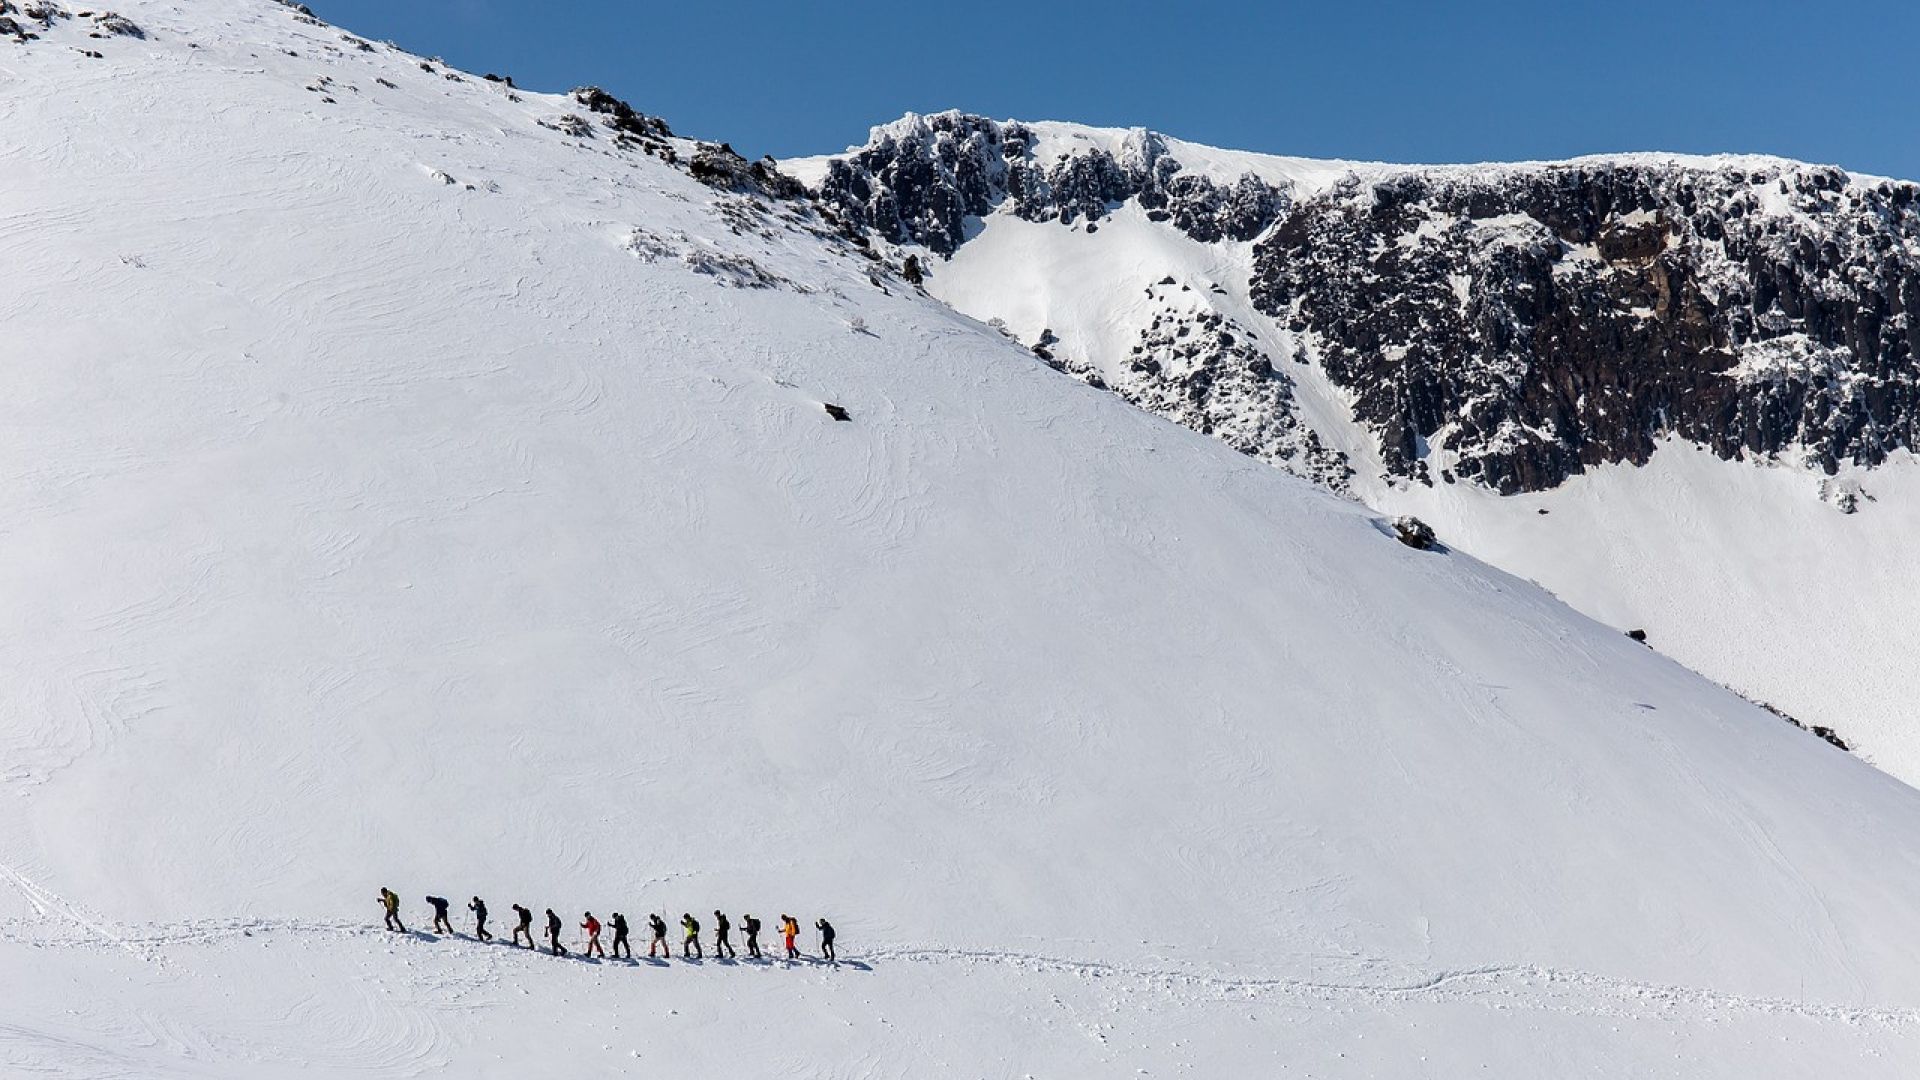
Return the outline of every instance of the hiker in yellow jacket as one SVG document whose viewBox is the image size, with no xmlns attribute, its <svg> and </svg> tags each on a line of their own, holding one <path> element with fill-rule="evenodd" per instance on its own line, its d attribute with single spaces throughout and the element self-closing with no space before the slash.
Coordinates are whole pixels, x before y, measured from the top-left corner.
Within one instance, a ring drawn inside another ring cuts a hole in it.
<svg viewBox="0 0 1920 1080">
<path fill-rule="evenodd" d="M 387 888 L 382 886 L 379 895 L 379 899 L 384 908 L 386 929 L 405 933 L 406 929 L 398 916 L 399 896 Z"/>
</svg>

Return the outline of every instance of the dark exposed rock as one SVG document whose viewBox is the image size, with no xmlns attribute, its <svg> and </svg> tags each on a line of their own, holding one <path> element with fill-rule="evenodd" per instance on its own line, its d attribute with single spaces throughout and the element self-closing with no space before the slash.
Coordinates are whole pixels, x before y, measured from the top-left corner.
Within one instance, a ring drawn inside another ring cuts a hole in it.
<svg viewBox="0 0 1920 1080">
<path fill-rule="evenodd" d="M 1391 524 L 1397 538 L 1408 547 L 1424 551 L 1433 549 L 1438 545 L 1437 537 L 1431 527 L 1416 517 L 1404 516 L 1395 519 Z"/>
<path fill-rule="evenodd" d="M 605 116 L 608 126 L 635 137 L 662 139 L 671 138 L 673 133 L 663 120 L 637 112 L 628 104 L 597 87 L 587 86 L 574 89 L 571 95 L 575 101 L 592 112 Z"/>
<path fill-rule="evenodd" d="M 1757 706 L 1778 717 L 1795 727 L 1812 734 L 1840 750 L 1849 752 L 1853 749 L 1832 727 L 1806 724 L 1772 704 L 1762 701 L 1754 701 Z"/>
<path fill-rule="evenodd" d="M 1410 170 L 1370 184 L 1356 178 L 1291 206 L 1256 251 L 1255 304 L 1305 336 L 1332 381 L 1354 394 L 1356 417 L 1380 434 L 1389 471 L 1420 479 L 1428 444 L 1445 445 L 1458 473 L 1506 493 L 1547 489 L 1600 462 L 1645 463 L 1661 436 L 1678 436 L 1728 458 L 1803 450 L 1831 472 L 1843 461 L 1872 465 L 1920 438 L 1920 216 L 1911 184 L 1856 182 L 1838 169 L 1777 163 L 1747 171 L 1668 163 L 1595 163 L 1479 170 Z"/>
<path fill-rule="evenodd" d="M 1648 643 L 1648 636 L 1646 630 L 1637 628 L 1626 631 L 1626 636 L 1635 641 L 1644 644 Z"/>
<path fill-rule="evenodd" d="M 749 163 L 728 144 L 700 143 L 688 166 L 689 174 L 709 186 L 740 192 L 753 192 L 777 199 L 792 199 L 805 197 L 804 185 L 782 173 L 768 159 Z"/>
<path fill-rule="evenodd" d="M 1352 473 L 1343 455 L 1326 447 L 1311 427 L 1300 420 L 1294 404 L 1294 380 L 1277 370 L 1239 322 L 1210 308 L 1195 308 L 1193 299 L 1173 299 L 1142 333 L 1117 371 L 1108 366 L 1110 388 L 1138 406 L 1225 442 L 1231 447 L 1338 489 L 1343 488 Z M 1051 331 L 1043 336 L 1043 344 L 1051 344 Z M 1078 373 L 1072 364 L 1062 369 Z"/>
<path fill-rule="evenodd" d="M 573 114 L 564 114 L 560 116 L 539 120 L 538 125 L 571 137 L 587 139 L 593 138 L 593 125 L 583 117 Z"/>
<path fill-rule="evenodd" d="M 846 408 L 834 403 L 823 403 L 823 408 L 832 419 L 839 422 L 850 422 L 852 418 Z"/>
<path fill-rule="evenodd" d="M 94 15 L 93 20 L 99 31 L 105 34 L 130 37 L 137 39 L 144 39 L 148 36 L 143 29 L 125 17 L 111 12 L 103 12 Z"/>
<path fill-rule="evenodd" d="M 1251 240 L 1265 230 L 1285 206 L 1285 194 L 1250 175 L 1224 187 L 1209 177 L 1187 172 L 1167 152 L 1163 137 L 1143 130 L 1131 132 L 1119 157 L 1103 149 L 1088 149 L 1044 163 L 1036 156 L 1031 128 L 951 111 L 930 116 L 911 116 L 875 131 L 868 146 L 830 163 L 818 195 L 855 226 L 874 231 L 893 243 L 918 243 L 939 254 L 951 255 L 965 239 L 965 219 L 982 216 L 1005 203 L 1025 220 L 1096 223 L 1131 198 L 1199 241 Z"/>
</svg>

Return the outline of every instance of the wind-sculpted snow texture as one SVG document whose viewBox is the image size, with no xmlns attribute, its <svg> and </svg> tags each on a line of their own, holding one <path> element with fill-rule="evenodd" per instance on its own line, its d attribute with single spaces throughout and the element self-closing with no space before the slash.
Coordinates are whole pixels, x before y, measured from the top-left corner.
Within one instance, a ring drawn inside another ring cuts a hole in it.
<svg viewBox="0 0 1920 1080">
<path fill-rule="evenodd" d="M 1375 514 L 1088 387 L 920 292 L 777 177 L 592 94 L 541 94 L 367 41 L 265 0 L 128 0 L 120 14 L 143 32 L 99 37 L 76 15 L 0 52 L 0 1022 L 0 1073 L 123 1076 L 449 1075 L 930 1076 L 1489 1076 L 1906 1076 L 1920 1047 L 1920 794 L 1450 545 L 1413 551 Z M 783 912 L 834 919 L 844 962 L 611 964 L 378 929 L 381 885 L 423 926 L 425 895 L 487 898 L 500 934 L 510 903 L 579 913 Z M 1285 333 L 1211 288 L 1149 276 L 1134 332 L 1230 350 Z M 1156 226 L 1139 206 L 1110 210 L 1092 242 Z"/>
</svg>

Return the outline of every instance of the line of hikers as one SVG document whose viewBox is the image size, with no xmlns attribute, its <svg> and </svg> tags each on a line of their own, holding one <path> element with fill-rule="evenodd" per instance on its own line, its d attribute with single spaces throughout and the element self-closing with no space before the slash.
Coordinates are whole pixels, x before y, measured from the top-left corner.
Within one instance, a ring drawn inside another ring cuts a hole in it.
<svg viewBox="0 0 1920 1080">
<path fill-rule="evenodd" d="M 715 959 L 738 956 L 731 940 L 732 922 L 717 908 L 713 913 Z M 701 923 L 689 913 L 682 913 L 681 926 L 684 933 L 682 958 L 705 958 L 700 939 Z M 671 958 L 667 924 L 657 913 L 646 916 L 652 936 L 648 955 Z M 612 957 L 633 958 L 628 922 L 623 914 L 614 911 L 610 919 L 614 936 Z M 584 956 L 609 956 L 601 943 L 602 923 L 588 910 L 580 927 L 588 934 Z M 386 929 L 406 933 L 399 915 L 400 896 L 382 886 L 378 898 L 384 909 Z M 762 921 L 750 914 L 740 917 L 749 959 L 764 959 L 759 943 Z M 790 915 L 782 914 L 778 925 L 788 960 L 803 956 L 797 945 L 799 922 Z M 532 932 L 533 912 L 517 903 L 512 906 L 518 920 L 512 936 L 512 944 L 519 945 L 524 934 L 526 948 L 536 947 Z M 546 934 L 552 955 L 571 955 L 560 939 L 563 921 L 551 908 L 545 910 Z M 483 942 L 495 939 L 487 929 L 488 907 L 480 897 L 474 896 L 466 907 L 475 915 L 475 938 Z M 449 900 L 429 895 L 425 898 L 435 911 L 433 929 L 450 935 L 455 932 L 448 916 Z M 826 918 L 816 920 L 822 956 L 829 961 L 837 961 L 834 928 Z"/>
</svg>

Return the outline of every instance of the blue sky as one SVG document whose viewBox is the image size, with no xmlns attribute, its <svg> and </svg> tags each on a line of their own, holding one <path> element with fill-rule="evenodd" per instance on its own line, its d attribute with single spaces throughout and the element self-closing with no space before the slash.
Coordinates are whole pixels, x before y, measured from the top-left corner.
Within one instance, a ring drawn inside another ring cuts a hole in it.
<svg viewBox="0 0 1920 1080">
<path fill-rule="evenodd" d="M 521 86 L 557 90 L 593 82 L 668 120 L 682 134 L 729 140 L 748 155 L 824 153 L 864 140 L 866 128 L 904 113 L 956 107 L 993 116 L 1149 127 L 1195 141 L 1277 153 L 1420 162 L 1545 158 L 1634 149 L 1765 152 L 1920 180 L 1920 3 L 1678 0 L 1317 3 L 1112 0 L 1106 3 L 982 0 L 964 4 L 851 1 L 821 4 L 736 0 L 660 4 L 610 0 L 307 0 L 319 15 L 350 29 L 475 70 L 511 74 Z"/>
</svg>

